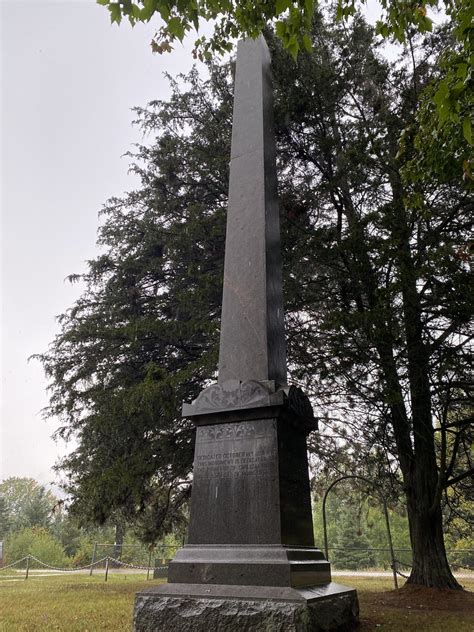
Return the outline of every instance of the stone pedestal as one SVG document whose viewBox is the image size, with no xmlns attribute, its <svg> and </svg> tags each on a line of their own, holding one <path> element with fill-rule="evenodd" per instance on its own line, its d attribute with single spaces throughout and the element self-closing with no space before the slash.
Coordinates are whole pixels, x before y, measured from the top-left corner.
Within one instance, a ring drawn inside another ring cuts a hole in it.
<svg viewBox="0 0 474 632">
<path fill-rule="evenodd" d="M 322 586 L 303 589 L 245 586 L 174 584 L 163 585 L 138 593 L 136 597 L 134 627 L 135 632 L 247 632 L 325 632 L 329 631 L 350 632 L 356 629 L 358 618 L 358 605 L 356 591 L 332 582 Z"/>
<path fill-rule="evenodd" d="M 134 632 L 266 631 L 299 632 L 355 629 L 358 613 L 356 590 L 331 582 L 330 563 L 314 545 L 305 435 L 316 427 L 309 402 L 298 388 L 276 388 L 273 381 L 264 382 L 231 380 L 207 388 L 193 404 L 183 406 L 183 414 L 192 418 L 197 426 L 191 513 L 188 542 L 169 564 L 168 583 L 136 594 Z"/>
</svg>

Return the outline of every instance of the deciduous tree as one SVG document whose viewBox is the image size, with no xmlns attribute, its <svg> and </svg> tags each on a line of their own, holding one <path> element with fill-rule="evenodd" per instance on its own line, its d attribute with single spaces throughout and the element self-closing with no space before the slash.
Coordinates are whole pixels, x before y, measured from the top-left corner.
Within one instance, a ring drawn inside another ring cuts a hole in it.
<svg viewBox="0 0 474 632">
<path fill-rule="evenodd" d="M 41 484 L 30 478 L 11 477 L 0 482 L 0 498 L 3 502 L 7 518 L 6 520 L 9 530 L 15 531 L 25 527 L 48 527 L 52 521 L 53 509 L 57 502 L 57 498 Z"/>
</svg>

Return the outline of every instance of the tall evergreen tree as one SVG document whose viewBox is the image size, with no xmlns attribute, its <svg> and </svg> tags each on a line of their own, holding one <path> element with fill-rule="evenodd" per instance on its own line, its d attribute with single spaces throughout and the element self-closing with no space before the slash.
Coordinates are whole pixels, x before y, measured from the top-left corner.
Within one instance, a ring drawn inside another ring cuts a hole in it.
<svg viewBox="0 0 474 632">
<path fill-rule="evenodd" d="M 367 474 L 387 477 L 396 493 L 403 489 L 406 496 L 414 563 L 411 582 L 442 587 L 458 587 L 445 560 L 440 503 L 448 488 L 465 483 L 471 466 L 468 448 L 470 437 L 465 411 L 468 371 L 468 270 L 464 256 L 470 204 L 459 173 L 442 182 L 408 182 L 399 170 L 417 151 L 406 138 L 405 159 L 397 158 L 399 133 L 413 120 L 417 100 L 412 76 L 404 63 L 392 68 L 377 56 L 373 30 L 357 17 L 350 28 L 327 28 L 319 17 L 314 23 L 313 51 L 294 63 L 276 42 L 272 42 L 275 88 L 288 347 L 292 378 L 314 395 L 323 431 L 310 445 L 327 470 L 359 467 Z M 61 330 L 47 353 L 40 356 L 52 384 L 49 414 L 61 418 L 60 436 L 76 435 L 79 447 L 61 463 L 73 501 L 72 510 L 85 519 L 104 521 L 117 510 L 140 523 L 143 538 L 152 542 L 160 533 L 182 523 L 189 494 L 193 444 L 193 426 L 180 417 L 181 402 L 191 400 L 216 374 L 232 100 L 230 69 L 211 65 L 209 81 L 200 80 L 196 70 L 173 85 L 171 100 L 136 110 L 138 124 L 153 137 L 132 156 L 132 168 L 141 180 L 140 189 L 106 203 L 98 239 L 104 253 L 89 263 L 83 296 L 60 320 Z M 430 81 L 430 67 L 441 36 L 435 36 L 423 44 L 424 57 L 415 70 L 417 85 Z"/>
<path fill-rule="evenodd" d="M 355 506 L 346 504 L 340 521 L 338 525 L 338 536 L 336 542 L 336 548 L 333 557 L 336 566 L 341 569 L 346 569 L 353 570 L 375 566 L 375 557 L 372 551 L 366 534 L 361 527 L 360 513 Z"/>
</svg>

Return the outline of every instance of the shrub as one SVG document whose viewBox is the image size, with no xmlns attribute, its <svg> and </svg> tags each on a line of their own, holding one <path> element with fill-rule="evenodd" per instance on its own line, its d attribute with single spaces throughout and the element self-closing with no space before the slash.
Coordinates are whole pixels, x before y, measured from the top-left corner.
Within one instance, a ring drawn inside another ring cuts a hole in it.
<svg viewBox="0 0 474 632">
<path fill-rule="evenodd" d="M 47 529 L 40 527 L 27 527 L 9 534 L 5 543 L 5 552 L 6 564 L 9 564 L 30 554 L 47 564 L 61 568 L 70 566 L 70 560 L 65 553 L 61 543 L 50 534 Z M 32 562 L 31 566 L 40 566 Z"/>
</svg>

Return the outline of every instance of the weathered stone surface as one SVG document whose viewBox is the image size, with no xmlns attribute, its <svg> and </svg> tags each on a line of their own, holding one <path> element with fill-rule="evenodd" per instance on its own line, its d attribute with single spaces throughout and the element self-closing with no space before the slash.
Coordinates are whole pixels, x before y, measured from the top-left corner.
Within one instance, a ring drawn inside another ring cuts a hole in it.
<svg viewBox="0 0 474 632">
<path fill-rule="evenodd" d="M 219 366 L 219 383 L 230 379 L 263 381 L 274 380 L 279 384 L 286 384 L 286 362 L 280 245 L 279 216 L 276 175 L 270 57 L 264 38 L 260 35 L 259 39 L 241 41 L 238 45 L 235 85 L 225 259 Z"/>
<path fill-rule="evenodd" d="M 327 585 L 331 580 L 330 565 L 319 548 L 298 546 L 290 547 L 278 545 L 269 546 L 233 545 L 185 545 L 177 554 L 169 566 L 168 581 L 172 583 L 180 583 L 222 585 L 246 585 L 276 587 L 306 587 L 310 585 Z"/>
<path fill-rule="evenodd" d="M 230 594 L 238 587 L 212 586 L 207 587 L 208 595 L 203 592 L 200 586 L 188 586 L 184 585 L 164 586 L 138 593 L 136 597 L 134 625 L 135 632 L 210 632 L 325 632 L 330 631 L 349 632 L 356 629 L 358 617 L 358 604 L 355 591 L 334 583 L 318 589 L 297 590 L 285 589 L 277 590 L 243 585 L 235 595 Z"/>
<path fill-rule="evenodd" d="M 238 380 L 232 379 L 221 383 L 212 385 L 203 390 L 192 404 L 183 404 L 183 416 L 191 416 L 251 408 L 256 408 L 274 405 L 283 405 L 285 394 L 282 390 L 276 391 L 274 381 L 259 382 L 254 380 Z"/>
<path fill-rule="evenodd" d="M 201 426 L 197 427 L 194 469 L 194 478 L 188 542 L 192 544 L 256 544 L 260 543 L 275 544 L 280 542 L 277 424 L 276 419 L 259 419 L 253 421 Z"/>
<path fill-rule="evenodd" d="M 191 501 L 191 514 L 188 538 L 188 544 L 245 545 L 282 545 L 314 546 L 311 505 L 306 448 L 306 433 L 287 421 L 291 414 L 281 407 L 281 415 L 233 422 L 198 425 L 196 435 L 193 490 Z"/>
<path fill-rule="evenodd" d="M 216 413 L 222 413 L 252 411 L 258 416 L 260 409 L 283 406 L 297 419 L 301 429 L 308 433 L 317 429 L 317 421 L 314 417 L 312 406 L 309 399 L 299 387 L 286 385 L 277 388 L 274 381 L 237 380 L 233 379 L 217 384 L 213 384 L 204 389 L 191 404 L 184 403 L 182 409 L 183 417 L 195 417 L 195 424 L 205 424 L 208 416 L 210 423 L 226 423 L 230 420 L 227 415 L 216 416 Z"/>
</svg>

